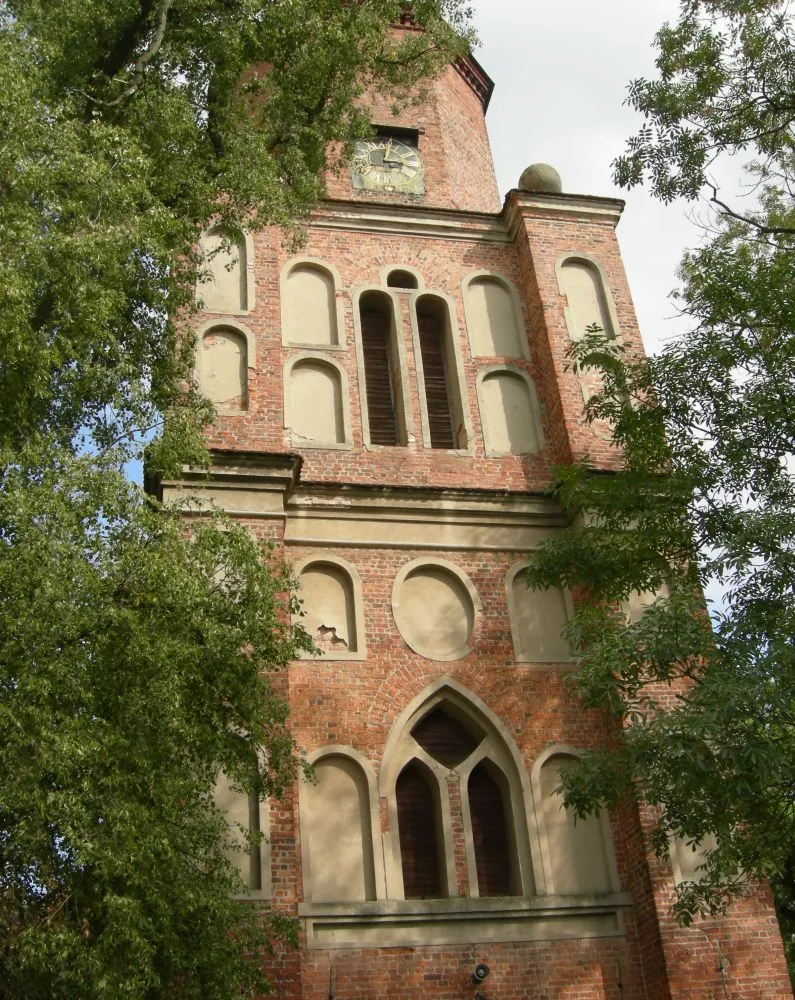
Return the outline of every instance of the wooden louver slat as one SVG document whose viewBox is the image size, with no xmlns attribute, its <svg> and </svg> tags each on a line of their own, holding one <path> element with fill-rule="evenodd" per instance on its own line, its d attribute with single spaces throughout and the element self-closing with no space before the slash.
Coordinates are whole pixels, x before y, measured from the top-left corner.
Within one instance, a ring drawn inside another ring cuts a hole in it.
<svg viewBox="0 0 795 1000">
<path fill-rule="evenodd" d="M 405 768 L 401 773 L 396 784 L 396 801 L 405 898 L 410 899 L 442 897 L 437 834 L 437 811 L 432 790 L 420 766 L 415 763 Z"/>
<path fill-rule="evenodd" d="M 479 891 L 481 897 L 510 895 L 512 891 L 508 834 L 503 797 L 501 790 L 484 765 L 480 764 L 471 773 L 468 784 L 469 803 Z"/>
<path fill-rule="evenodd" d="M 361 310 L 362 345 L 364 364 L 370 441 L 375 444 L 397 445 L 397 424 L 393 388 L 390 342 L 390 325 L 388 316 L 377 310 Z"/>
<path fill-rule="evenodd" d="M 444 330 L 443 323 L 439 317 L 429 312 L 419 312 L 418 317 L 419 336 L 423 368 L 430 435 L 432 448 L 452 449 L 456 447 L 454 423 L 452 417 L 449 393 L 447 368 L 445 355 Z"/>
</svg>

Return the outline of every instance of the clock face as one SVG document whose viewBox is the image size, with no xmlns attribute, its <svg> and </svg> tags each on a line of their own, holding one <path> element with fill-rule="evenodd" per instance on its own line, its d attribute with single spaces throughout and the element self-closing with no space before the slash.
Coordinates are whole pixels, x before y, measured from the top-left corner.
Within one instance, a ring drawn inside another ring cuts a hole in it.
<svg viewBox="0 0 795 1000">
<path fill-rule="evenodd" d="M 399 140 L 387 137 L 357 140 L 351 167 L 353 188 L 360 190 L 365 190 L 419 194 L 424 194 L 423 165 L 417 148 Z"/>
</svg>

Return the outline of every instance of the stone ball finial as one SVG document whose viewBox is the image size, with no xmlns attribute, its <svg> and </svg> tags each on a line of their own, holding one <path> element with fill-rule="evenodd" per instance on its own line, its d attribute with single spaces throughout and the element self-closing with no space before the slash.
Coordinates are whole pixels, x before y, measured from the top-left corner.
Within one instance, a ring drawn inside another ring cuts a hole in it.
<svg viewBox="0 0 795 1000">
<path fill-rule="evenodd" d="M 535 163 L 524 170 L 519 181 L 519 188 L 531 192 L 562 193 L 562 183 L 560 175 L 555 168 L 548 164 L 542 163 Z"/>
</svg>

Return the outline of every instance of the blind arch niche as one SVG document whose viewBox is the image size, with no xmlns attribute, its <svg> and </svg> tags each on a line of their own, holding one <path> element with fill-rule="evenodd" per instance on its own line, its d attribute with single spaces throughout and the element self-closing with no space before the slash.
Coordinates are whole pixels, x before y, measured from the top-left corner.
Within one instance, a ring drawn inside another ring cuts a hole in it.
<svg viewBox="0 0 795 1000">
<path fill-rule="evenodd" d="M 364 659 L 366 655 L 364 616 L 361 580 L 355 567 L 338 556 L 322 553 L 305 557 L 294 565 L 301 587 L 299 596 L 303 602 L 303 616 L 297 618 L 313 638 L 324 659 Z"/>
<path fill-rule="evenodd" d="M 200 391 L 222 412 L 233 412 L 247 409 L 249 402 L 248 372 L 256 365 L 254 336 L 244 325 L 231 321 L 209 321 L 199 328 L 196 335 L 196 373 Z"/>
<path fill-rule="evenodd" d="M 320 355 L 305 353 L 288 362 L 285 369 L 285 424 L 290 429 L 293 445 L 300 446 L 326 448 L 341 448 L 350 446 L 350 423 L 347 402 L 347 380 L 343 369 L 333 359 Z"/>
<path fill-rule="evenodd" d="M 478 271 L 468 276 L 462 283 L 462 289 L 471 353 L 473 357 L 496 357 L 530 359 L 529 345 L 524 325 L 519 297 L 514 285 L 505 276 L 489 271 Z"/>
<path fill-rule="evenodd" d="M 606 339 L 614 339 L 618 334 L 618 324 L 614 306 L 602 268 L 595 260 L 586 256 L 572 255 L 560 259 L 556 266 L 559 288 L 566 301 L 564 310 L 569 339 L 575 342 L 582 340 L 586 335 L 588 327 L 595 324 L 600 327 Z"/>
<path fill-rule="evenodd" d="M 245 314 L 251 311 L 254 305 L 254 292 L 253 269 L 254 251 L 252 237 L 246 233 L 231 237 L 226 236 L 216 228 L 203 233 L 199 241 L 199 262 L 200 274 L 196 289 L 196 296 L 203 304 L 205 310 L 213 313 Z"/>
<path fill-rule="evenodd" d="M 302 857 L 304 877 L 304 897 L 315 902 L 361 902 L 385 897 L 384 870 L 380 852 L 373 847 L 379 843 L 378 802 L 373 771 L 368 761 L 352 747 L 328 746 L 317 750 L 308 759 L 314 770 L 315 782 L 302 781 L 299 788 Z"/>
<path fill-rule="evenodd" d="M 553 747 L 544 752 L 533 766 L 533 782 L 542 817 L 542 849 L 547 869 L 548 891 L 558 895 L 577 895 L 606 893 L 618 891 L 618 878 L 609 823 L 604 813 L 591 815 L 582 819 L 576 819 L 572 811 L 565 807 L 562 795 L 556 791 L 564 772 L 574 766 L 580 754 L 577 750 L 567 747 Z"/>
<path fill-rule="evenodd" d="M 344 315 L 340 293 L 341 279 L 338 271 L 333 265 L 316 258 L 302 257 L 289 261 L 282 270 L 280 282 L 282 341 L 285 346 L 296 346 L 330 350 L 344 347 Z"/>
<path fill-rule="evenodd" d="M 486 454 L 492 456 L 538 453 L 543 447 L 543 436 L 541 428 L 540 412 L 534 386 L 528 377 L 517 369 L 511 367 L 493 366 L 480 373 L 478 377 L 478 395 Z"/>
</svg>

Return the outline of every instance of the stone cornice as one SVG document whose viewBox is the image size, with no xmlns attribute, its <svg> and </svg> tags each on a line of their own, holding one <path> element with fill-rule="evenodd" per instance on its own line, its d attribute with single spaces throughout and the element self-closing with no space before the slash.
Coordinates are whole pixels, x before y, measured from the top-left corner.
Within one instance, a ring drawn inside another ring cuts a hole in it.
<svg viewBox="0 0 795 1000">
<path fill-rule="evenodd" d="M 463 211 L 421 205 L 390 203 L 329 200 L 322 202 L 312 214 L 309 228 L 354 232 L 387 233 L 392 236 L 433 238 L 505 244 L 513 242 L 523 226 L 537 219 L 585 222 L 616 227 L 626 204 L 620 199 L 586 195 L 545 193 L 533 193 L 514 189 L 508 193 L 502 210 L 499 214 Z"/>
<path fill-rule="evenodd" d="M 624 200 L 607 197 L 562 193 L 530 192 L 514 189 L 507 194 L 501 216 L 513 239 L 524 223 L 528 224 L 537 219 L 579 222 L 590 222 L 615 228 L 623 212 L 625 204 Z"/>
<path fill-rule="evenodd" d="M 313 213 L 309 223 L 310 228 L 352 232 L 387 233 L 392 236 L 455 239 L 468 241 L 506 243 L 511 242 L 512 236 L 508 231 L 502 214 L 467 212 L 450 209 L 392 203 L 360 202 L 328 200 L 321 203 Z"/>
<path fill-rule="evenodd" d="M 468 52 L 467 56 L 462 56 L 453 63 L 454 67 L 480 100 L 484 113 L 488 110 L 489 105 L 494 89 L 495 84 L 472 54 Z"/>
</svg>

